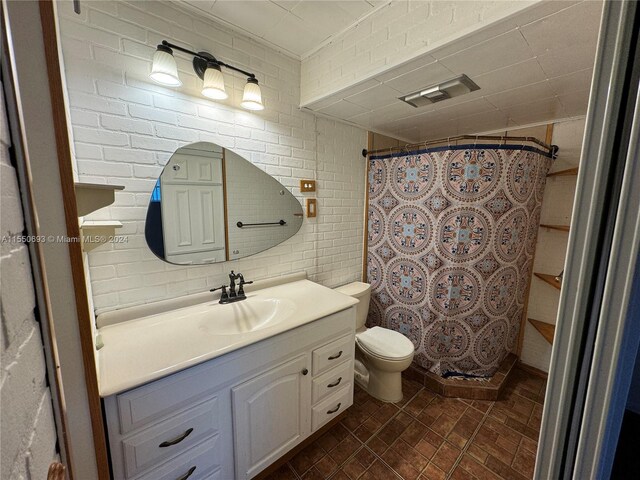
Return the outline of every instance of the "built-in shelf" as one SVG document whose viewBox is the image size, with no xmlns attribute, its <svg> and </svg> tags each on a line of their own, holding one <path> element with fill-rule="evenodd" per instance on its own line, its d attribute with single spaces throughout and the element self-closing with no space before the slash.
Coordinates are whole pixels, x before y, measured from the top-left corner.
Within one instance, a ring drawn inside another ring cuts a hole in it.
<svg viewBox="0 0 640 480">
<path fill-rule="evenodd" d="M 547 224 L 540 224 L 540 227 L 567 232 L 569 232 L 570 228 L 571 227 L 567 225 Z"/>
<path fill-rule="evenodd" d="M 578 171 L 578 167 L 574 167 L 576 168 L 572 168 L 558 171 L 549 173 L 548 172 L 547 177 L 562 176 L 564 176 L 577 175 Z"/>
<path fill-rule="evenodd" d="M 552 344 L 553 342 L 555 331 L 555 325 L 544 322 L 530 318 L 527 319 L 531 324 L 548 342 Z"/>
<path fill-rule="evenodd" d="M 88 183 L 79 182 L 75 184 L 75 188 L 78 216 L 84 216 L 99 209 L 107 206 L 113 203 L 115 199 L 115 191 L 123 190 L 125 186 Z"/>
<path fill-rule="evenodd" d="M 90 251 L 99 246 L 110 241 L 115 235 L 116 229 L 121 228 L 123 223 L 111 220 L 103 221 L 98 220 L 94 221 L 83 220 L 80 224 L 80 230 L 82 241 L 83 251 Z"/>
<path fill-rule="evenodd" d="M 551 285 L 559 290 L 560 290 L 561 286 L 561 281 L 557 280 L 555 275 L 534 272 L 534 275 L 550 285 Z"/>
</svg>

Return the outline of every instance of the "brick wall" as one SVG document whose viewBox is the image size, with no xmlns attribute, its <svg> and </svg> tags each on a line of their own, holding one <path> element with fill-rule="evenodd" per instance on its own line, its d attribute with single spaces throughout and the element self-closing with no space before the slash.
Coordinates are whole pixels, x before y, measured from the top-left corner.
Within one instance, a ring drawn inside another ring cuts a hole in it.
<svg viewBox="0 0 640 480">
<path fill-rule="evenodd" d="M 71 2 L 61 2 L 57 5 L 77 172 L 81 180 L 125 185 L 126 190 L 116 194 L 116 204 L 95 213 L 92 218 L 121 220 L 125 226 L 117 233 L 128 236 L 128 243 L 101 246 L 88 254 L 92 290 L 96 309 L 103 311 L 202 291 L 222 283 L 230 269 L 243 272 L 246 279 L 258 279 L 303 270 L 313 279 L 331 287 L 360 278 L 362 255 L 362 217 L 365 161 L 358 152 L 366 146 L 366 131 L 320 118 L 298 109 L 300 89 L 300 62 L 278 53 L 223 26 L 185 13 L 168 2 L 83 2 L 81 15 L 73 14 Z M 157 260 L 147 248 L 144 239 L 144 223 L 149 196 L 164 164 L 178 147 L 194 141 L 211 141 L 237 152 L 289 188 L 302 203 L 307 195 L 299 193 L 299 178 L 318 178 L 319 217 L 305 220 L 300 231 L 288 241 L 256 256 L 211 266 L 176 267 Z M 256 73 L 262 89 L 265 111 L 255 114 L 237 108 L 246 79 L 228 72 L 225 77 L 229 100 L 213 103 L 200 95 L 201 82 L 194 74 L 188 56 L 175 53 L 183 86 L 178 89 L 164 88 L 147 79 L 155 46 L 165 39 L 195 50 L 208 50 L 224 61 Z"/>
<path fill-rule="evenodd" d="M 0 430 L 1 444 L 0 477 L 7 480 L 18 479 L 45 479 L 49 463 L 57 459 L 56 448 L 57 439 L 50 391 L 46 383 L 46 372 L 44 354 L 39 324 L 35 316 L 35 294 L 27 244 L 2 241 L 0 248 L 1 321 L 0 330 Z M 4 99 L 2 99 L 0 110 L 0 194 L 1 198 L 0 223 L 0 236 L 19 235 L 25 233 L 21 201 L 16 172 L 9 158 L 10 139 L 7 125 Z M 0 97 L 3 90 L 0 83 Z"/>
<path fill-rule="evenodd" d="M 406 62 L 421 55 L 438 46 L 446 44 L 475 30 L 530 6 L 537 1 L 493 1 L 485 0 L 463 1 L 444 1 L 440 0 L 420 1 L 395 0 L 367 17 L 358 24 L 332 39 L 329 43 L 302 60 L 301 105 L 305 105 L 367 79 L 383 71 Z"/>
</svg>

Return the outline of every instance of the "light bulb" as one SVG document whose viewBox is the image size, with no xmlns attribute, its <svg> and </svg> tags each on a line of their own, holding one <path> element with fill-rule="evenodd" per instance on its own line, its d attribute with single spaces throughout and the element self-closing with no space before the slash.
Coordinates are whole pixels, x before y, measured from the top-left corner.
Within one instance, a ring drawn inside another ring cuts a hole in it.
<svg viewBox="0 0 640 480">
<path fill-rule="evenodd" d="M 261 91 L 258 82 L 255 78 L 251 77 L 248 79 L 244 89 L 243 98 L 241 104 L 242 107 L 249 110 L 263 110 L 264 108 L 261 97 Z"/>
<path fill-rule="evenodd" d="M 178 76 L 177 66 L 171 49 L 164 45 L 158 45 L 156 52 L 154 53 L 153 60 L 152 70 L 149 77 L 156 82 L 163 85 L 176 87 L 183 85 Z"/>
</svg>

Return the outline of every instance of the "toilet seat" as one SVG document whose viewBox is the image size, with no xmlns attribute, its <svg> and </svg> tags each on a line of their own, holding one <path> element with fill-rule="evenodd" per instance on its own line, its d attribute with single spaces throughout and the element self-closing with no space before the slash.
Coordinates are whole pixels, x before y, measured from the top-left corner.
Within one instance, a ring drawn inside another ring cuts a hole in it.
<svg viewBox="0 0 640 480">
<path fill-rule="evenodd" d="M 393 361 L 397 361 L 405 359 L 414 354 L 414 345 L 407 337 L 396 331 L 376 326 L 356 334 L 356 343 L 366 352 L 378 358 Z"/>
</svg>

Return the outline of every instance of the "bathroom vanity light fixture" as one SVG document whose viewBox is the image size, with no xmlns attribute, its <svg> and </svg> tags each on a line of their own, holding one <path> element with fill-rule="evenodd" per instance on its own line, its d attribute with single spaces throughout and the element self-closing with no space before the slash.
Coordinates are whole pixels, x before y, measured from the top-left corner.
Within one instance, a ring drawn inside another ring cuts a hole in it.
<svg viewBox="0 0 640 480">
<path fill-rule="evenodd" d="M 173 50 L 177 50 L 193 56 L 193 67 L 195 72 L 203 81 L 202 95 L 215 100 L 222 100 L 228 98 L 225 88 L 224 79 L 222 72 L 222 67 L 235 71 L 247 76 L 247 82 L 245 86 L 241 106 L 249 110 L 263 110 L 264 106 L 262 102 L 260 86 L 254 74 L 225 63 L 217 59 L 211 54 L 205 51 L 195 52 L 163 40 L 154 54 L 152 70 L 149 76 L 152 80 L 163 85 L 175 87 L 183 85 L 178 76 L 176 61 L 173 56 Z"/>
<path fill-rule="evenodd" d="M 463 74 L 450 80 L 424 88 L 417 92 L 412 93 L 399 98 L 401 100 L 416 108 L 448 99 L 453 97 L 462 95 L 479 89 L 480 87 L 467 76 Z"/>
</svg>

